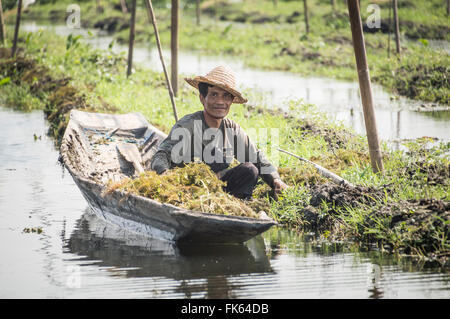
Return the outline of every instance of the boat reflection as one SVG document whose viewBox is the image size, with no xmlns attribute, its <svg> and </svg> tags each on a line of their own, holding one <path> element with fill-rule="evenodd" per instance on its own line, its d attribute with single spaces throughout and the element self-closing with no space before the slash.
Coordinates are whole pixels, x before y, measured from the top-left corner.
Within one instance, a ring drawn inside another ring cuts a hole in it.
<svg viewBox="0 0 450 319">
<path fill-rule="evenodd" d="M 272 272 L 264 241 L 261 236 L 257 236 L 243 244 L 211 245 L 189 244 L 185 245 L 151 238 L 130 231 L 109 223 L 88 210 L 80 218 L 66 245 L 68 252 L 83 256 L 83 260 L 91 260 L 101 267 L 111 267 L 111 271 L 118 275 L 129 277 L 157 277 L 161 276 L 178 280 L 184 280 L 206 278 L 217 276 L 226 276 L 256 273 Z"/>
</svg>

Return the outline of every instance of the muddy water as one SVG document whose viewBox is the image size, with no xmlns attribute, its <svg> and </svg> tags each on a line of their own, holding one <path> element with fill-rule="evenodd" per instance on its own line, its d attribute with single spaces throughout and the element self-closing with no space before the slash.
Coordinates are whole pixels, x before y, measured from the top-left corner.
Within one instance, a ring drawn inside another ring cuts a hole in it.
<svg viewBox="0 0 450 319">
<path fill-rule="evenodd" d="M 268 107 L 279 107 L 287 109 L 288 105 L 287 101 L 302 99 L 307 102 L 315 105 L 332 119 L 352 128 L 358 133 L 365 135 L 364 118 L 360 98 L 358 82 L 339 81 L 327 78 L 305 77 L 285 72 L 271 71 L 264 71 L 248 68 L 236 59 L 225 57 L 216 57 L 202 56 L 197 53 L 179 52 L 179 72 L 185 75 L 205 74 L 211 69 L 219 64 L 227 64 L 238 74 L 238 86 L 245 89 L 250 104 L 262 104 Z M 444 141 L 450 141 L 450 111 L 443 111 L 425 112 L 422 106 L 423 102 L 410 100 L 405 98 L 394 98 L 380 86 L 373 84 L 373 97 L 379 137 L 384 140 L 394 141 L 425 136 L 435 137 Z M 59 35 L 78 34 L 83 35 L 87 42 L 98 48 L 106 49 L 112 41 L 112 37 L 92 29 L 93 37 L 89 37 L 86 29 L 71 29 L 64 25 L 56 26 L 43 26 L 28 22 L 21 26 L 22 30 L 34 32 L 41 28 L 50 28 Z M 136 46 L 134 52 L 134 62 L 147 66 L 158 71 L 163 71 L 157 50 L 153 47 Z M 127 46 L 114 44 L 113 50 L 117 52 L 127 52 Z M 166 65 L 170 67 L 170 51 L 164 50 Z M 438 105 L 434 108 L 448 108 L 449 106 Z M 263 93 L 256 96 L 252 92 Z"/>
<path fill-rule="evenodd" d="M 338 245 L 331 246 L 319 245 L 307 237 L 275 227 L 242 245 L 220 246 L 177 246 L 172 243 L 154 240 L 109 224 L 91 213 L 86 202 L 70 176 L 57 162 L 58 154 L 51 139 L 46 136 L 47 125 L 42 112 L 22 113 L 0 108 L 0 217 L 0 298 L 284 298 L 450 298 L 450 275 L 435 269 L 427 269 L 406 259 L 398 262 L 391 256 L 375 252 L 350 251 Z M 42 233 L 24 232 L 25 228 L 42 228 Z"/>
</svg>

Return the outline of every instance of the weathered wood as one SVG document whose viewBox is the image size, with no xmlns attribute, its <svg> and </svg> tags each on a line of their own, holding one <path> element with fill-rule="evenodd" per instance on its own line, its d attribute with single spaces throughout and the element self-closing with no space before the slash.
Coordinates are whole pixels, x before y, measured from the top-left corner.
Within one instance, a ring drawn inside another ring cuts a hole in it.
<svg viewBox="0 0 450 319">
<path fill-rule="evenodd" d="M 102 264 L 109 265 L 122 269 L 130 267 L 130 264 L 140 269 L 140 274 L 147 273 L 154 277 L 172 278 L 176 280 L 205 278 L 205 268 L 208 277 L 225 276 L 240 276 L 241 274 L 274 272 L 269 261 L 269 257 L 266 253 L 266 246 L 262 237 L 258 237 L 248 243 L 241 245 L 215 245 L 196 243 L 192 245 L 179 245 L 173 242 L 154 239 L 144 235 L 139 231 L 128 232 L 118 231 L 117 224 L 122 225 L 121 220 L 117 223 L 107 222 L 88 211 L 82 215 L 71 233 L 67 246 L 68 252 L 82 256 L 87 260 L 98 260 L 98 247 L 104 247 L 108 253 L 102 254 Z M 125 244 L 127 255 L 125 259 L 123 255 Z"/>
<path fill-rule="evenodd" d="M 138 149 L 136 145 L 132 144 L 124 143 L 118 143 L 116 146 L 119 153 L 123 156 L 125 160 L 131 163 L 134 167 L 137 173 L 140 174 L 144 172 L 144 168 L 142 167 L 141 160 L 141 156 Z"/>
<path fill-rule="evenodd" d="M 6 33 L 5 29 L 4 20 L 2 4 L 2 0 L 0 0 L 0 40 L 3 46 L 4 45 L 6 44 Z"/>
<path fill-rule="evenodd" d="M 127 12 L 128 14 L 128 10 L 127 5 L 125 1 L 126 0 L 120 0 L 120 2 L 122 13 L 126 14 Z"/>
<path fill-rule="evenodd" d="M 325 168 L 321 166 L 320 165 L 308 160 L 297 155 L 287 151 L 279 148 L 278 150 L 281 152 L 285 153 L 294 157 L 300 160 L 308 163 L 314 166 L 321 175 L 332 180 L 335 183 L 339 185 L 345 185 L 351 187 L 355 187 L 352 184 L 343 178 Z"/>
<path fill-rule="evenodd" d="M 196 22 L 197 26 L 200 26 L 201 18 L 200 19 L 201 14 L 200 9 L 200 0 L 196 0 Z"/>
<path fill-rule="evenodd" d="M 129 45 L 128 58 L 127 77 L 131 76 L 132 71 L 133 59 L 133 54 L 135 35 L 135 31 L 136 11 L 136 0 L 132 0 L 132 6 L 131 17 L 130 26 Z"/>
<path fill-rule="evenodd" d="M 100 0 L 96 0 L 96 10 L 98 13 L 102 13 L 103 12 L 103 8 L 102 8 Z"/>
<path fill-rule="evenodd" d="M 309 25 L 309 17 L 307 4 L 307 0 L 303 0 L 304 8 L 304 17 L 305 21 L 306 33 L 308 34 L 310 30 Z"/>
<path fill-rule="evenodd" d="M 388 41 L 387 50 L 388 58 L 390 58 L 390 52 L 391 34 L 391 23 L 392 7 L 393 1 L 391 0 L 389 0 L 388 23 Z"/>
<path fill-rule="evenodd" d="M 401 53 L 400 44 L 400 35 L 399 26 L 398 9 L 398 5 L 397 0 L 393 0 L 393 8 L 394 18 L 395 34 L 396 48 L 396 52 L 399 58 L 400 58 Z"/>
<path fill-rule="evenodd" d="M 20 25 L 21 16 L 22 4 L 22 0 L 18 0 L 17 14 L 16 19 L 15 30 L 14 35 L 13 44 L 11 52 L 11 56 L 15 56 L 17 48 L 17 43 Z"/>
<path fill-rule="evenodd" d="M 69 122 L 62 140 L 60 151 L 61 159 L 93 211 L 101 216 L 116 216 L 144 226 L 151 237 L 174 241 L 189 241 L 213 243 L 234 243 L 243 242 L 263 232 L 276 224 L 272 219 L 264 218 L 259 219 L 244 217 L 211 214 L 188 210 L 140 196 L 124 193 L 118 190 L 107 191 L 107 184 L 111 177 L 111 171 L 119 179 L 124 177 L 120 163 L 120 157 L 114 157 L 116 146 L 121 141 L 111 141 L 107 143 L 96 144 L 95 140 L 103 137 L 104 132 L 109 132 L 117 126 L 121 128 L 114 135 L 116 139 L 133 136 L 137 143 L 152 135 L 160 141 L 151 147 L 156 151 L 158 144 L 168 136 L 146 122 L 140 113 L 118 115 L 93 113 L 72 110 Z"/>
<path fill-rule="evenodd" d="M 179 0 L 172 0 L 171 15 L 171 82 L 173 90 L 174 95 L 177 96 L 178 92 L 178 40 L 179 18 Z"/>
<path fill-rule="evenodd" d="M 351 27 L 353 44 L 355 53 L 358 76 L 365 123 L 372 168 L 374 172 L 383 171 L 383 166 L 381 152 L 379 144 L 373 101 L 371 85 L 369 71 L 367 61 L 365 45 L 361 19 L 357 0 L 347 0 Z"/>
<path fill-rule="evenodd" d="M 144 0 L 147 8 L 148 18 L 149 20 L 152 24 L 154 29 L 156 41 L 160 59 L 162 64 L 163 70 L 165 76 L 166 82 L 168 89 L 171 102 L 175 119 L 176 123 L 178 121 L 178 117 L 177 112 L 172 86 L 169 79 L 162 51 L 156 19 L 154 13 L 152 4 L 151 0 Z"/>
</svg>

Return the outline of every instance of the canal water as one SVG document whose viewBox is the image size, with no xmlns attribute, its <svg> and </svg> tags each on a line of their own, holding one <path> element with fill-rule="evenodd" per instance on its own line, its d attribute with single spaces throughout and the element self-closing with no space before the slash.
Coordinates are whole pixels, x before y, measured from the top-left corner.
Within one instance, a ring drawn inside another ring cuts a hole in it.
<svg viewBox="0 0 450 319">
<path fill-rule="evenodd" d="M 249 104 L 265 106 L 269 108 L 280 108 L 288 110 L 289 101 L 300 100 L 316 105 L 319 111 L 326 113 L 331 120 L 342 123 L 362 135 L 366 134 L 358 82 L 340 81 L 328 78 L 306 77 L 287 72 L 258 70 L 247 67 L 237 59 L 225 56 L 203 56 L 197 52 L 188 52 L 180 51 L 179 56 L 179 68 L 180 76 L 203 75 L 216 66 L 222 64 L 230 66 L 237 75 L 237 86 L 244 89 L 245 95 L 249 97 Z M 446 142 L 450 141 L 450 111 L 448 105 L 435 105 L 434 109 L 446 109 L 446 111 L 424 111 L 423 102 L 411 100 L 401 97 L 394 97 L 377 84 L 372 83 L 373 98 L 379 138 L 390 142 L 426 136 L 433 137 Z M 97 30 L 91 30 L 93 37 L 89 35 L 86 29 L 72 29 L 64 25 L 39 25 L 33 22 L 27 22 L 20 26 L 22 31 L 35 32 L 42 28 L 48 29 L 60 35 L 66 36 L 70 34 L 82 35 L 85 41 L 97 48 L 107 49 L 113 40 L 111 36 Z M 158 71 L 162 71 L 158 50 L 152 45 L 145 47 L 137 45 L 134 49 L 133 62 Z M 114 52 L 128 52 L 127 46 L 116 44 L 111 47 Z M 170 65 L 170 51 L 162 50 L 168 68 Z M 449 54 L 444 50 L 440 50 L 441 54 Z M 438 47 L 444 44 L 437 44 L 432 45 Z"/>
<path fill-rule="evenodd" d="M 23 113 L 0 107 L 0 298 L 450 298 L 450 275 L 435 268 L 426 268 L 405 258 L 400 260 L 377 251 L 365 252 L 354 250 L 338 245 L 322 245 L 307 236 L 275 227 L 242 245 L 213 246 L 189 245 L 175 245 L 169 242 L 155 240 L 110 224 L 91 213 L 86 202 L 70 176 L 58 163 L 58 151 L 46 133 L 48 127 L 42 111 Z"/>
</svg>

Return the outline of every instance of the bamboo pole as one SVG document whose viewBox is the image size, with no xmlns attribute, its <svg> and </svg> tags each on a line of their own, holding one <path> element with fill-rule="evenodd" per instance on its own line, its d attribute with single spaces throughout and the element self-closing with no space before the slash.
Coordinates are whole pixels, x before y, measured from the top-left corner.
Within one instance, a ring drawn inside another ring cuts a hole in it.
<svg viewBox="0 0 450 319">
<path fill-rule="evenodd" d="M 306 33 L 309 34 L 309 20 L 308 13 L 307 0 L 303 0 L 304 6 L 304 16 L 306 29 Z"/>
<path fill-rule="evenodd" d="M 387 53 L 389 59 L 390 57 L 390 52 L 391 34 L 391 24 L 392 6 L 392 0 L 389 0 L 389 6 L 388 23 L 388 38 Z"/>
<path fill-rule="evenodd" d="M 398 9 L 398 5 L 397 0 L 393 0 L 393 10 L 394 16 L 395 34 L 396 48 L 396 52 L 400 58 L 401 51 L 400 50 L 400 37 L 399 26 Z"/>
<path fill-rule="evenodd" d="M 200 24 L 200 0 L 196 0 L 196 23 L 198 27 Z"/>
<path fill-rule="evenodd" d="M 131 23 L 130 27 L 129 44 L 128 58 L 127 77 L 131 76 L 132 71 L 133 59 L 133 54 L 135 35 L 135 31 L 136 11 L 136 0 L 132 0 Z"/>
<path fill-rule="evenodd" d="M 179 0 L 172 0 L 171 15 L 171 81 L 174 95 L 177 96 L 178 92 L 178 36 L 179 14 Z"/>
<path fill-rule="evenodd" d="M 370 77 L 367 61 L 362 24 L 359 9 L 358 0 L 347 0 L 351 26 L 352 36 L 358 74 L 361 97 L 363 108 L 364 117 L 372 169 L 375 173 L 383 170 L 383 165 L 377 130 L 375 114 L 373 106 L 373 102 Z"/>
<path fill-rule="evenodd" d="M 129 13 L 128 12 L 128 10 L 127 5 L 125 1 L 126 0 L 120 0 L 121 9 L 123 14 Z"/>
<path fill-rule="evenodd" d="M 16 19 L 15 29 L 14 36 L 13 44 L 11 54 L 12 57 L 14 57 L 17 49 L 17 43 L 19 30 L 21 17 L 22 1 L 23 0 L 18 0 L 17 14 Z"/>
<path fill-rule="evenodd" d="M 3 14 L 2 1 L 0 0 L 0 40 L 3 46 L 5 46 L 6 42 L 6 33 L 4 23 L 4 18 Z"/>
<path fill-rule="evenodd" d="M 169 79 L 162 52 L 157 25 L 152 5 L 151 0 L 144 0 L 147 8 L 147 11 L 149 20 L 152 24 L 154 29 L 157 46 L 164 73 L 172 105 L 174 115 L 176 123 L 178 120 L 177 111 L 175 103 L 174 96 L 171 84 L 169 80 Z"/>
<path fill-rule="evenodd" d="M 98 13 L 102 13 L 103 12 L 103 8 L 101 6 L 100 0 L 96 0 L 96 10 Z"/>
</svg>

